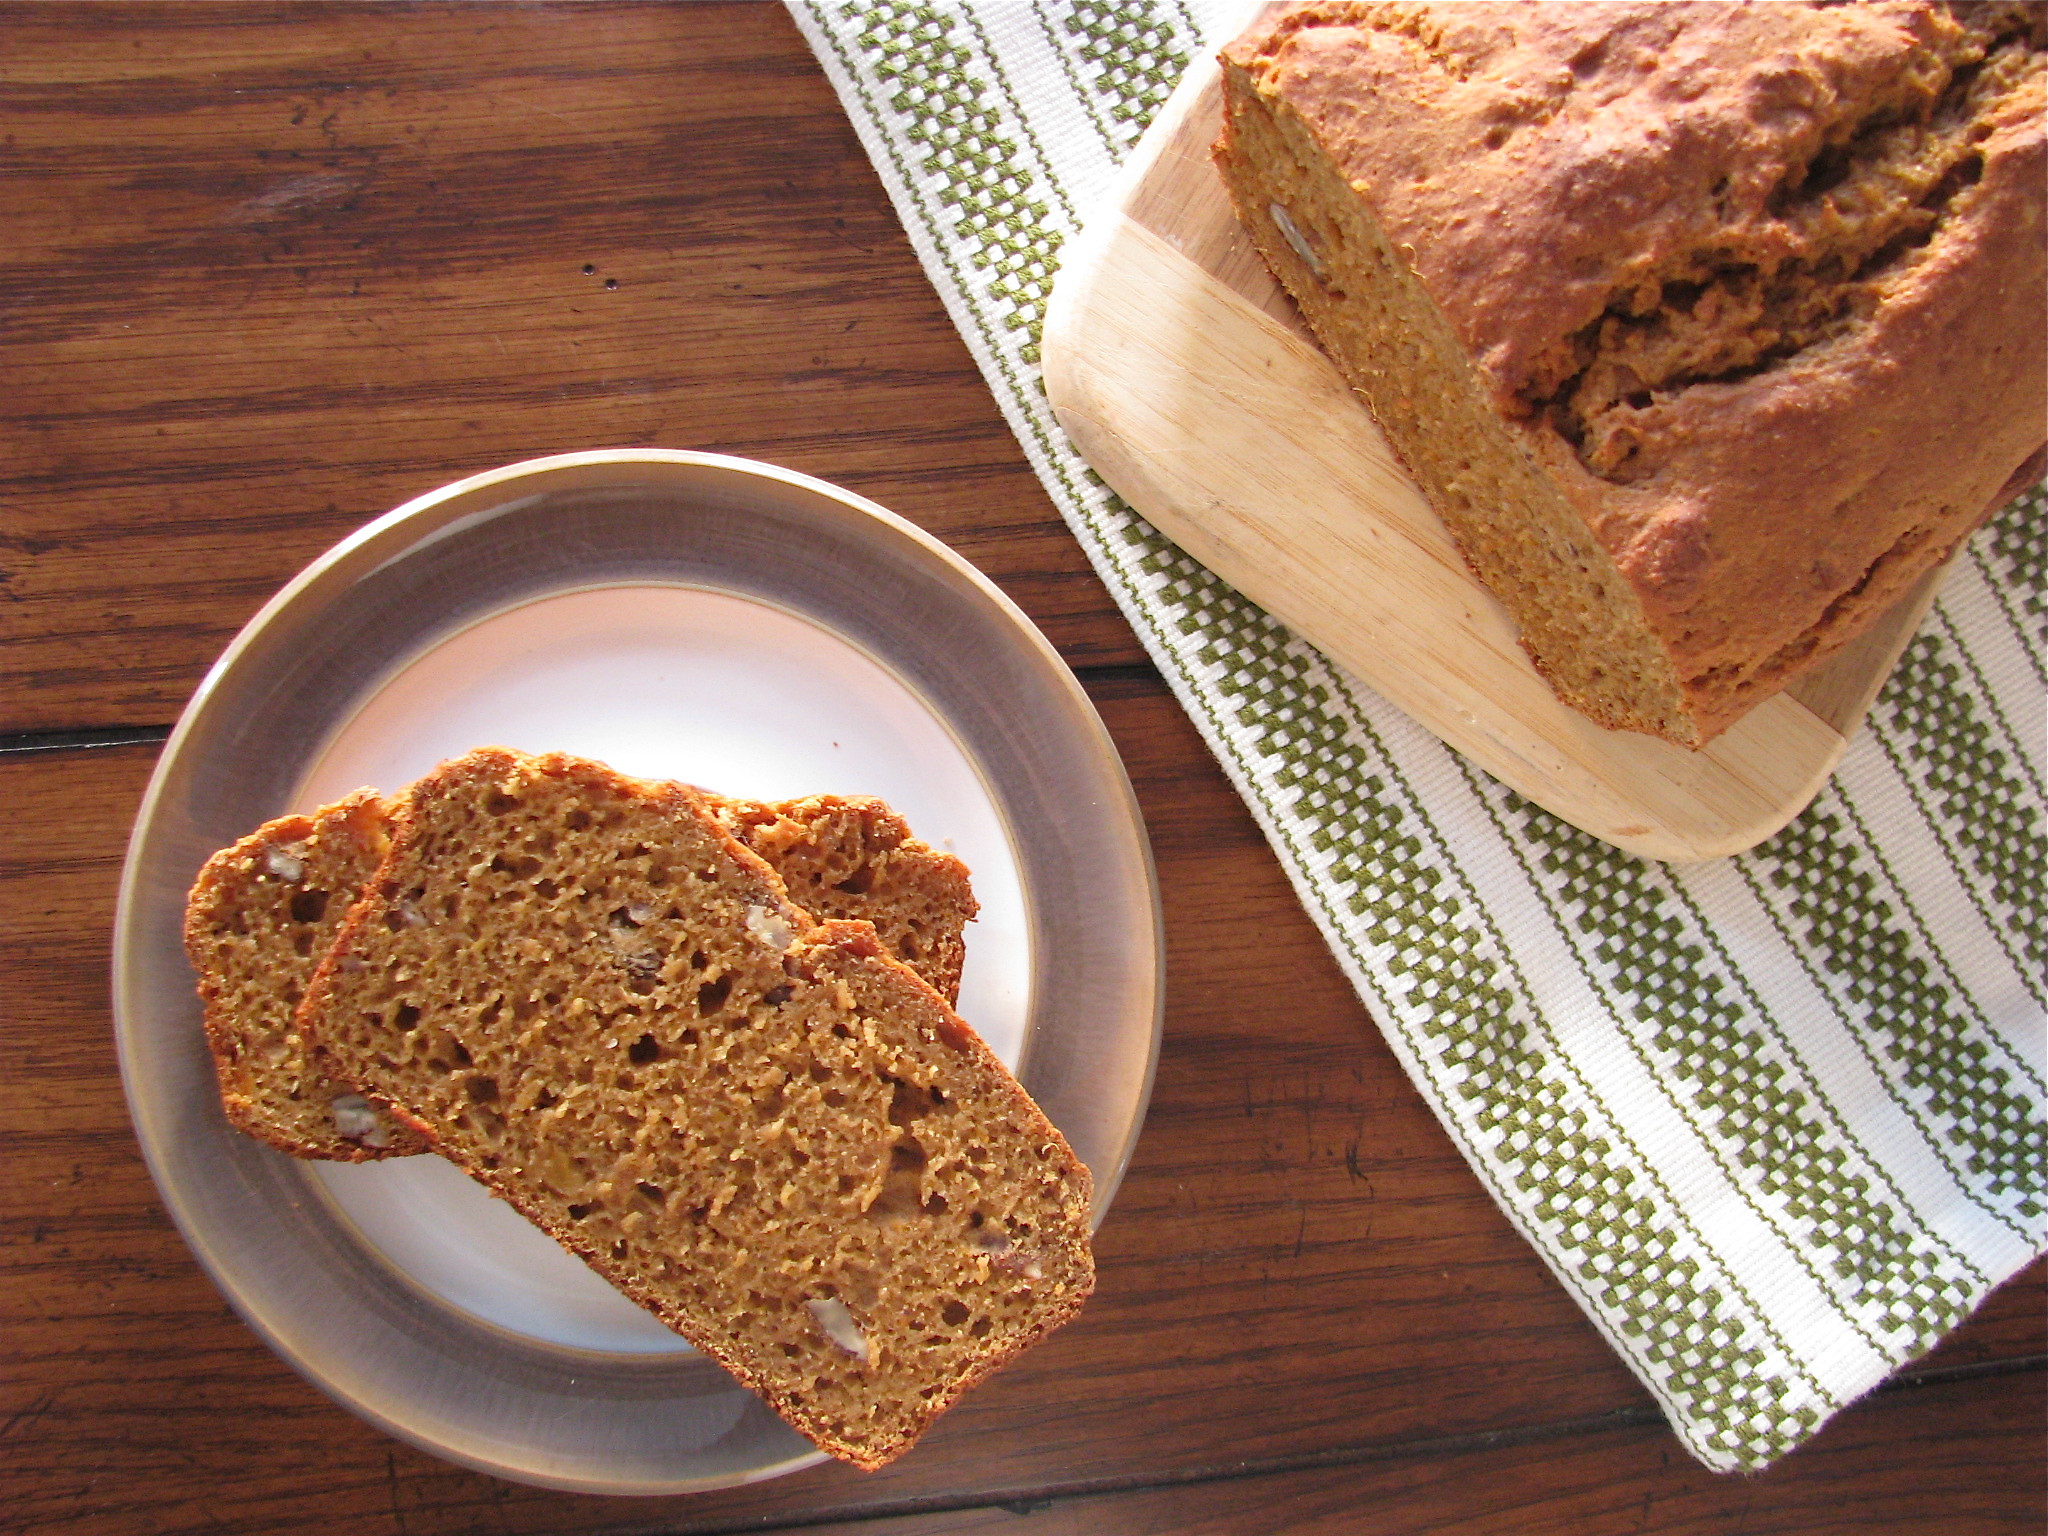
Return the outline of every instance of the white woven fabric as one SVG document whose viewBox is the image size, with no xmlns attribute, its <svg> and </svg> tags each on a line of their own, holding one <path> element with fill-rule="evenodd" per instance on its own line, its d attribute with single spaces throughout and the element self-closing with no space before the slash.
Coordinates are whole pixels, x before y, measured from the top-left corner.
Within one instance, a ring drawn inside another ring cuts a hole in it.
<svg viewBox="0 0 2048 1536">
<path fill-rule="evenodd" d="M 1108 492 L 1060 434 L 1038 384 L 1036 336 L 1061 246 L 1103 198 L 1115 168 L 1190 61 L 1243 13 L 1217 0 L 1054 0 L 1043 4 L 792 0 L 792 10 L 846 106 L 936 287 L 1046 488 L 1253 814 L 1392 1048 L 1484 1183 L 1659 1402 L 1691 1451 L 1717 1469 L 1762 1467 L 1942 1335 L 2043 1247 L 2048 934 L 2043 641 L 2048 502 L 2037 491 L 1978 536 L 1831 786 L 1792 827 L 1747 856 L 1681 869 L 1635 860 L 1577 832 L 1482 775 L 1189 559 Z"/>
</svg>

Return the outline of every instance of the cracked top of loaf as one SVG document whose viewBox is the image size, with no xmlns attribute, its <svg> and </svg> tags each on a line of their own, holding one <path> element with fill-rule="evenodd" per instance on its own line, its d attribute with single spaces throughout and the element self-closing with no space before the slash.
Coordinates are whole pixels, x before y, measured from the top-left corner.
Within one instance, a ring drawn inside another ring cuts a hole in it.
<svg viewBox="0 0 2048 1536">
<path fill-rule="evenodd" d="M 1267 98 L 1285 102 L 1372 211 L 1464 345 L 1483 388 L 1586 517 L 1654 618 L 1667 620 L 1679 669 L 1692 676 L 1788 642 L 1878 582 L 1907 544 L 1952 546 L 2043 438 L 2043 7 L 1878 0 L 1863 4 L 1366 4 L 1317 1 L 1251 31 L 1225 54 Z M 1785 526 L 1818 523 L 1827 537 L 1787 546 Z"/>
</svg>

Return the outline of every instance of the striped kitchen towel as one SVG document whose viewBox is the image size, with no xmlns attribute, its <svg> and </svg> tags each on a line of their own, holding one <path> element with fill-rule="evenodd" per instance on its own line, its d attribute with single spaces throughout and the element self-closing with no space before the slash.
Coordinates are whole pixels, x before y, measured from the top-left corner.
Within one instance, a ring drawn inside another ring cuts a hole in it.
<svg viewBox="0 0 2048 1536">
<path fill-rule="evenodd" d="M 1038 383 L 1037 337 L 1062 246 L 1107 192 L 1114 170 L 1199 50 L 1215 48 L 1244 13 L 1221 0 L 792 0 L 793 13 L 836 87 L 930 275 L 1047 490 L 1254 815 L 1372 1015 L 1481 1180 L 1660 1403 L 1690 1450 L 1718 1470 L 1763 1467 L 1950 1329 L 2044 1246 L 2044 1023 L 2048 1010 L 2048 816 L 2044 816 L 2048 504 L 2039 490 L 2014 504 L 1971 545 L 1831 784 L 1789 828 L 1746 856 L 1683 868 L 1643 862 L 1578 832 L 1477 771 L 1166 541 L 1102 485 L 1060 433 Z"/>
</svg>

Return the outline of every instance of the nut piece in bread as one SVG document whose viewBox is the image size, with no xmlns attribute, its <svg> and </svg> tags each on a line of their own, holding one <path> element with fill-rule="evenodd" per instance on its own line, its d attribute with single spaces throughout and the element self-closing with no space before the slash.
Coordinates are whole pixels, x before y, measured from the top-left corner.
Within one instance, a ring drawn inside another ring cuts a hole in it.
<svg viewBox="0 0 2048 1536">
<path fill-rule="evenodd" d="M 298 1020 L 322 1068 L 391 1108 L 449 1157 L 724 1366 L 829 1453 L 870 1469 L 897 1457 L 966 1388 L 1076 1312 L 1092 1287 L 1088 1171 L 992 1053 L 926 982 L 883 953 L 870 924 L 811 920 L 759 856 L 732 838 L 704 797 L 681 785 L 640 783 L 584 760 L 483 749 L 444 765 L 415 784 L 398 808 L 389 852 L 314 980 Z"/>
<path fill-rule="evenodd" d="M 819 919 L 840 918 L 873 922 L 885 951 L 911 967 L 950 1003 L 957 1003 L 965 951 L 963 928 L 978 910 L 964 863 L 917 840 L 904 820 L 879 798 L 822 795 L 775 803 L 722 801 L 721 817 L 736 838 L 769 862 L 796 903 Z"/>
<path fill-rule="evenodd" d="M 1601 723 L 1699 746 L 1869 625 L 2017 488 L 2048 431 L 2048 272 L 2044 272 L 2044 7 L 1877 0 L 1864 4 L 1307 3 L 1264 19 L 1223 52 L 1226 127 L 1216 157 L 1240 218 L 1333 360 L 1361 393 L 1477 573 L 1517 620 L 1525 648 L 1562 698 Z"/>
</svg>

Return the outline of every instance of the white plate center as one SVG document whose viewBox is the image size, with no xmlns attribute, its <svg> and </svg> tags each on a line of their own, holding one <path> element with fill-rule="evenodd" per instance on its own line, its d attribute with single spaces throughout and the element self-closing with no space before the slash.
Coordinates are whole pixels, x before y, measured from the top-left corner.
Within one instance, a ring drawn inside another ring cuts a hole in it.
<svg viewBox="0 0 2048 1536">
<path fill-rule="evenodd" d="M 377 688 L 330 741 L 301 786 L 295 809 L 308 810 L 366 784 L 393 793 L 441 761 L 482 745 L 579 753 L 637 777 L 681 780 L 733 796 L 771 800 L 823 793 L 884 797 L 926 842 L 962 857 L 972 871 L 981 916 L 969 929 L 959 1009 L 1003 1060 L 1015 1066 L 1029 1007 L 1030 953 L 1022 885 L 1001 816 L 971 758 L 915 692 L 853 644 L 810 621 L 747 598 L 679 586 L 605 587 L 547 597 L 480 622 L 410 662 Z M 686 1344 L 464 1175 L 434 1156 L 362 1164 L 314 1164 L 315 1176 L 373 1247 L 425 1289 L 467 1313 L 514 1332 L 575 1348 L 652 1353 L 688 1350 Z"/>
</svg>

